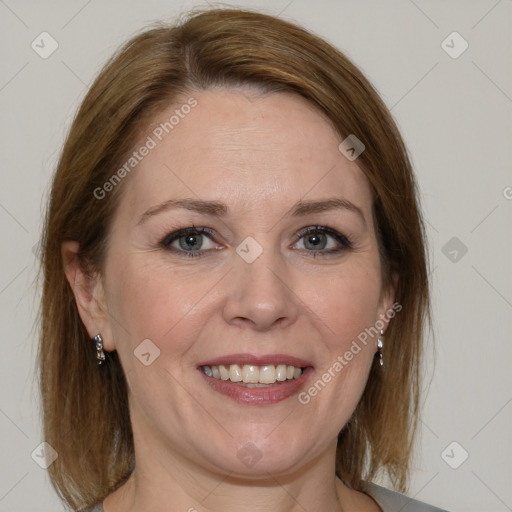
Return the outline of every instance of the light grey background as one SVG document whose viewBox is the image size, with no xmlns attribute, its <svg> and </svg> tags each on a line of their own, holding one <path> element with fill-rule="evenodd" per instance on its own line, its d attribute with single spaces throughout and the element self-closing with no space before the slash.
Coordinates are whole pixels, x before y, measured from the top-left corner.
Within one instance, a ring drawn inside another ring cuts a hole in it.
<svg viewBox="0 0 512 512">
<path fill-rule="evenodd" d="M 413 468 L 410 496 L 456 512 L 503 512 L 512 509 L 512 371 L 512 315 L 511 244 L 512 176 L 510 171 L 512 147 L 512 53 L 511 34 L 512 4 L 511 0 L 447 1 L 406 0 L 386 1 L 282 0 L 267 3 L 246 0 L 231 5 L 258 7 L 304 25 L 343 49 L 368 76 L 393 112 L 410 150 L 419 181 L 430 241 L 437 363 L 427 360 L 425 389 L 429 384 Z M 28 1 L 0 0 L 0 28 L 2 63 L 0 72 L 1 142 L 0 222 L 1 238 L 0 298 L 2 341 L 0 405 L 0 512 L 63 510 L 49 484 L 46 473 L 30 456 L 41 442 L 37 389 L 34 380 L 35 333 L 33 327 L 39 294 L 33 284 L 36 267 L 34 254 L 39 237 L 43 206 L 63 139 L 76 109 L 99 68 L 121 43 L 155 19 L 173 19 L 177 13 L 199 3 L 192 1 Z M 45 30 L 58 42 L 58 48 L 47 60 L 40 57 L 30 45 Z M 470 46 L 457 58 L 452 58 L 441 45 L 454 55 L 464 47 L 458 35 L 447 37 L 456 30 Z"/>
</svg>

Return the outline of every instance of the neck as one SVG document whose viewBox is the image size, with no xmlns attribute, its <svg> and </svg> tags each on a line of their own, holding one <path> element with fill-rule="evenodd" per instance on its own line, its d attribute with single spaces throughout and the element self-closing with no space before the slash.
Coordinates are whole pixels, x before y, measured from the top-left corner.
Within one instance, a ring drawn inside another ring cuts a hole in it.
<svg viewBox="0 0 512 512">
<path fill-rule="evenodd" d="M 149 509 L 153 512 L 195 511 L 208 512 L 268 512 L 291 512 L 309 510 L 328 510 L 334 512 L 341 512 L 349 508 L 340 501 L 351 502 L 350 491 L 334 475 L 334 458 L 329 455 L 335 452 L 335 445 L 315 460 L 298 468 L 279 473 L 265 471 L 249 476 L 241 476 L 234 473 L 224 473 L 197 463 L 191 456 L 169 450 L 156 436 L 137 436 L 134 430 L 136 468 L 128 481 L 104 501 L 104 512 L 138 512 Z"/>
<path fill-rule="evenodd" d="M 139 512 L 145 510 L 156 512 L 232 512 L 295 512 L 327 510 L 331 512 L 341 512 L 349 510 L 353 512 L 380 511 L 372 499 L 345 486 L 334 474 L 337 438 L 326 444 L 324 450 L 313 458 L 304 453 L 302 464 L 296 460 L 288 468 L 278 471 L 260 466 L 259 471 L 243 475 L 233 471 L 220 470 L 217 466 L 202 459 L 200 454 L 184 449 L 180 450 L 148 425 L 136 414 L 132 414 L 132 421 L 136 466 L 130 478 L 118 489 L 106 498 L 103 505 L 105 512 Z"/>
</svg>

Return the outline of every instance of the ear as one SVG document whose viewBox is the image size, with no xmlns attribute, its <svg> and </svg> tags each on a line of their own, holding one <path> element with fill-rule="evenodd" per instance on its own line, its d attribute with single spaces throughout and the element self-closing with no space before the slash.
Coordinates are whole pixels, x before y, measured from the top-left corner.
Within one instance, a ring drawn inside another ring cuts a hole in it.
<svg viewBox="0 0 512 512">
<path fill-rule="evenodd" d="M 109 351 L 115 349 L 105 297 L 105 294 L 101 277 L 97 274 L 90 275 L 84 270 L 78 257 L 79 247 L 78 242 L 72 241 L 66 241 L 62 243 L 61 250 L 65 274 L 74 295 L 78 311 L 91 339 L 98 334 L 101 334 L 104 341 L 104 348 Z"/>
<path fill-rule="evenodd" d="M 391 278 L 387 286 L 382 288 L 378 311 L 378 320 L 382 320 L 385 325 L 382 330 L 386 332 L 389 322 L 396 314 L 396 313 L 402 309 L 401 305 L 397 303 L 395 305 L 395 297 L 398 281 L 398 275 L 395 271 L 391 276 Z"/>
</svg>

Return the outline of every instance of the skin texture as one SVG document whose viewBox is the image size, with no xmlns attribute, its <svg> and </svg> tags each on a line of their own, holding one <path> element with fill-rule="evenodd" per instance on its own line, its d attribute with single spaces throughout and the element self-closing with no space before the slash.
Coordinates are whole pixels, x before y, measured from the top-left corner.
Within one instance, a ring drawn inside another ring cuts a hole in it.
<svg viewBox="0 0 512 512">
<path fill-rule="evenodd" d="M 101 331 L 107 350 L 117 350 L 126 373 L 136 454 L 136 469 L 129 481 L 104 501 L 105 512 L 197 510 L 202 511 L 380 510 L 372 499 L 343 485 L 334 475 L 336 438 L 360 400 L 376 350 L 374 338 L 305 406 L 295 396 L 268 406 L 242 405 L 210 389 L 196 367 L 202 361 L 234 353 L 268 354 L 283 353 L 309 360 L 315 371 L 305 389 L 322 376 L 365 328 L 372 326 L 393 304 L 392 290 L 382 290 L 379 254 L 371 212 L 372 195 L 364 173 L 337 150 L 341 140 L 324 116 L 303 99 L 290 93 L 263 95 L 249 89 L 217 89 L 191 93 L 198 103 L 125 179 L 123 195 L 114 219 L 103 276 L 85 277 L 76 262 L 77 243 L 67 242 L 62 246 L 67 276 L 75 294 L 82 319 L 91 337 Z M 167 200 L 183 198 L 224 201 L 230 211 L 222 219 L 181 209 L 164 210 L 139 222 L 143 213 Z M 191 226 L 211 228 L 215 235 L 202 237 L 204 257 L 187 257 L 176 239 L 173 252 L 159 244 L 168 233 Z M 327 226 L 349 237 L 354 247 L 323 257 L 319 253 L 341 245 L 328 235 L 325 249 L 311 248 L 311 235 L 300 238 L 295 233 L 308 226 Z M 362 216 L 345 208 L 295 217 L 286 214 L 297 201 L 342 198 L 358 206 Z M 264 251 L 253 263 L 246 263 L 235 250 L 248 235 L 255 239 Z M 158 358 L 145 367 L 133 352 L 147 338 L 161 350 Z M 249 468 L 236 455 L 250 441 L 262 457 Z M 159 115 L 142 140 L 189 97 Z"/>
</svg>

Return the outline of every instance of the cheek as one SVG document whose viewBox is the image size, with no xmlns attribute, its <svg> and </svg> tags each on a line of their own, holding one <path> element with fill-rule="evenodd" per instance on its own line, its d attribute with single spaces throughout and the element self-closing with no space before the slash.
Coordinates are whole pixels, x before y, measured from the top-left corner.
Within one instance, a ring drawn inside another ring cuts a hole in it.
<svg viewBox="0 0 512 512">
<path fill-rule="evenodd" d="M 200 299 L 202 290 L 206 285 L 187 272 L 169 272 L 169 269 L 155 263 L 149 264 L 144 263 L 145 254 L 137 254 L 122 261 L 111 272 L 109 307 L 114 319 L 114 328 L 118 335 L 116 343 L 120 345 L 119 350 L 125 350 L 126 344 L 132 350 L 145 339 L 150 339 L 163 351 L 164 342 L 172 336 L 176 340 L 182 339 L 177 333 L 183 328 L 184 320 Z M 173 349 L 180 351 L 180 345 L 173 345 Z"/>
<path fill-rule="evenodd" d="M 322 318 L 325 334 L 324 339 L 326 355 L 315 377 L 320 381 L 310 390 L 313 394 L 317 393 L 322 396 L 323 405 L 332 411 L 337 411 L 337 425 L 344 424 L 357 404 L 364 389 L 375 354 L 376 342 L 372 336 L 376 333 L 372 328 L 377 320 L 381 287 L 380 272 L 379 266 L 374 264 L 373 258 L 368 258 L 366 264 L 348 265 L 329 280 L 329 285 L 323 290 L 317 287 L 308 304 Z"/>
<path fill-rule="evenodd" d="M 222 275 L 204 271 L 198 272 L 196 265 L 182 265 L 179 269 L 170 265 L 165 259 L 155 254 L 151 257 L 146 253 L 130 253 L 117 259 L 111 259 L 117 263 L 110 268 L 110 282 L 106 284 L 111 292 L 109 296 L 109 309 L 112 314 L 115 343 L 126 370 L 131 366 L 140 367 L 134 356 L 134 351 L 145 340 L 150 339 L 160 351 L 160 362 L 170 369 L 187 364 L 194 349 L 194 342 L 200 338 L 206 324 L 212 316 L 219 315 L 218 302 L 218 294 L 222 294 Z"/>
<path fill-rule="evenodd" d="M 374 325 L 378 317 L 379 303 L 381 288 L 379 269 L 371 265 L 357 265 L 340 270 L 327 281 L 325 287 L 316 287 L 308 300 L 313 311 L 317 312 L 324 322 L 326 330 L 330 332 L 329 338 L 333 346 L 342 349 L 366 329 Z"/>
</svg>

